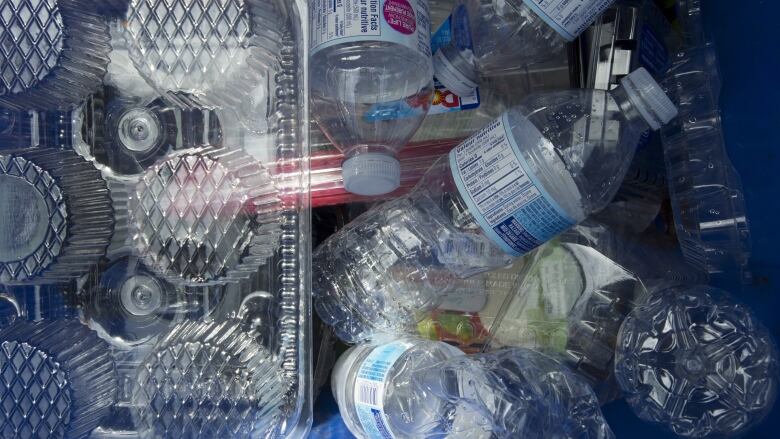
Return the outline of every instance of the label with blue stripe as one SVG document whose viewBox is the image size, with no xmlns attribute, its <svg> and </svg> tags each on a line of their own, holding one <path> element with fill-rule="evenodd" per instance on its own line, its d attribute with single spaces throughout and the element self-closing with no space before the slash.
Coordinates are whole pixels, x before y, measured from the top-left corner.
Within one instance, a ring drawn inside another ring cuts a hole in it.
<svg viewBox="0 0 780 439">
<path fill-rule="evenodd" d="M 354 389 L 354 398 L 357 417 L 368 439 L 396 439 L 390 427 L 389 421 L 384 411 L 384 394 L 388 376 L 398 359 L 413 346 L 410 342 L 396 341 L 375 348 L 363 361 L 358 371 Z"/>
<path fill-rule="evenodd" d="M 530 168 L 510 127 L 509 117 L 507 113 L 472 136 L 450 152 L 449 160 L 454 181 L 469 210 L 487 235 L 507 253 L 516 256 L 525 254 L 571 227 L 576 223 L 560 206 L 539 181 Z M 546 141 L 536 127 L 524 117 L 515 122 L 514 130 L 522 136 L 520 140 L 524 148 L 534 148 Z M 561 177 L 572 179 L 567 175 Z"/>
<path fill-rule="evenodd" d="M 566 40 L 573 41 L 593 23 L 595 19 L 614 3 L 614 0 L 523 0 L 524 4 L 533 11 Z"/>
</svg>

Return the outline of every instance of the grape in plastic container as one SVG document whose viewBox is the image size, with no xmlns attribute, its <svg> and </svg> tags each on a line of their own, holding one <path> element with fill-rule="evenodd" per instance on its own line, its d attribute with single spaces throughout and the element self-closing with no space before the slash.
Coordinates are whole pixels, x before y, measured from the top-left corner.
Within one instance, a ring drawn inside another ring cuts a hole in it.
<svg viewBox="0 0 780 439">
<path fill-rule="evenodd" d="M 119 437 L 306 437 L 311 420 L 309 308 L 308 286 L 310 243 L 306 169 L 308 116 L 307 112 L 308 10 L 306 1 L 257 0 L 0 0 L 0 184 L 0 287 L 3 305 L 0 332 L 3 403 L 0 409 L 0 437 L 62 437 L 112 439 Z"/>
<path fill-rule="evenodd" d="M 400 166 L 396 154 L 416 132 L 430 108 L 430 98 L 433 91 L 433 73 L 430 45 L 430 22 L 428 0 L 373 0 L 354 4 L 354 9 L 349 9 L 350 4 L 325 0 L 309 1 L 310 25 L 310 63 L 311 113 L 331 142 L 344 153 L 346 159 L 342 166 L 344 185 L 348 191 L 362 195 L 378 195 L 394 191 L 400 185 Z"/>
<path fill-rule="evenodd" d="M 452 13 L 453 27 L 453 38 L 451 44 L 441 48 L 434 55 L 434 69 L 438 80 L 457 95 L 467 95 L 479 85 L 481 76 L 505 74 L 527 64 L 548 60 L 563 51 L 567 42 L 573 41 L 603 12 L 612 4 L 615 0 L 577 0 L 573 1 L 555 0 L 544 2 L 529 0 L 458 0 Z"/>
<path fill-rule="evenodd" d="M 741 435 L 760 422 L 771 411 L 777 395 L 778 381 L 778 354 L 776 345 L 768 331 L 746 306 L 734 302 L 723 290 L 702 285 L 691 286 L 671 283 L 659 285 L 651 291 L 646 301 L 635 308 L 622 324 L 617 341 L 615 368 L 616 377 L 631 408 L 643 420 L 660 424 L 682 437 L 732 437 Z"/>
<path fill-rule="evenodd" d="M 623 79 L 622 86 L 610 92 L 595 90 L 572 90 L 539 94 L 531 97 L 453 149 L 450 154 L 435 163 L 411 193 L 365 213 L 318 247 L 314 255 L 313 291 L 319 316 L 334 328 L 339 338 L 352 342 L 367 338 L 377 330 L 411 331 L 421 313 L 434 309 L 448 290 L 449 278 L 466 277 L 511 263 L 512 257 L 520 257 L 606 206 L 614 196 L 630 164 L 639 138 L 646 129 L 657 129 L 675 116 L 677 111 L 646 70 L 640 69 Z"/>
</svg>

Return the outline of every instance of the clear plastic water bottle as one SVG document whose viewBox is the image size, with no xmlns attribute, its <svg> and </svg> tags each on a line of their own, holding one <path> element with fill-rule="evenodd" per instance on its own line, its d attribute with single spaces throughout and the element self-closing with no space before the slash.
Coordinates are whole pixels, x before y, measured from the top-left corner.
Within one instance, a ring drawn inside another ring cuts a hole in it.
<svg viewBox="0 0 780 439">
<path fill-rule="evenodd" d="M 111 406 L 116 402 L 118 386 L 115 365 L 108 345 L 93 332 L 75 320 L 58 319 L 33 323 L 19 319 L 0 331 L 0 369 L 4 372 L 0 382 L 0 393 L 2 400 L 0 407 L 0 436 L 7 438 L 86 438 L 110 411 Z"/>
<path fill-rule="evenodd" d="M 415 371 L 431 367 L 449 358 L 462 355 L 461 351 L 445 343 L 411 338 L 405 338 L 377 344 L 366 344 L 355 346 L 343 354 L 337 362 L 332 373 L 331 386 L 341 414 L 349 430 L 360 439 L 388 438 L 422 438 L 443 435 L 450 430 L 452 420 L 448 414 L 454 406 L 442 398 L 433 398 L 421 388 L 413 385 L 411 379 Z"/>
<path fill-rule="evenodd" d="M 621 326 L 616 349 L 615 374 L 628 402 L 636 414 L 644 420 L 661 424 L 684 437 L 734 437 L 746 432 L 770 412 L 776 398 L 778 386 L 778 354 L 776 346 L 768 331 L 745 306 L 734 303 L 720 290 L 705 286 L 666 286 L 654 290 L 645 303 L 633 310 Z"/>
<path fill-rule="evenodd" d="M 310 82 L 312 114 L 332 143 L 344 153 L 343 173 L 344 185 L 348 191 L 362 195 L 378 195 L 394 191 L 400 184 L 400 165 L 395 155 L 416 132 L 428 111 L 433 90 L 433 71 L 430 46 L 430 24 L 428 0 L 371 0 L 360 2 L 335 2 L 328 0 L 311 0 L 309 4 L 311 47 L 310 52 Z"/>
<path fill-rule="evenodd" d="M 452 12 L 453 28 L 452 43 L 438 50 L 434 56 L 434 69 L 438 80 L 455 94 L 465 96 L 480 84 L 480 76 L 507 73 L 526 65 L 550 59 L 565 48 L 566 43 L 574 40 L 603 12 L 612 4 L 615 0 L 553 0 L 549 1 L 529 0 L 459 0 Z"/>
<path fill-rule="evenodd" d="M 378 330 L 407 331 L 415 325 L 419 314 L 433 309 L 449 289 L 450 279 L 469 276 L 511 263 L 511 258 L 525 254 L 608 205 L 620 185 L 641 134 L 648 128 L 657 129 L 676 115 L 676 109 L 646 71 L 641 69 L 624 78 L 622 86 L 610 92 L 594 90 L 572 90 L 534 95 L 477 133 L 439 160 L 410 194 L 369 211 L 323 243 L 314 253 L 313 290 L 319 315 L 346 341 L 362 340 Z"/>
<path fill-rule="evenodd" d="M 0 39 L 2 46 L 0 53 L 0 64 L 2 71 L 0 78 L 0 105 L 29 109 L 63 108 L 77 103 L 98 87 L 106 71 L 109 60 L 108 54 L 111 49 L 107 22 L 92 0 L 0 0 Z"/>
<path fill-rule="evenodd" d="M 522 348 L 512 348 L 486 354 L 452 357 L 441 363 L 417 370 L 413 373 L 412 380 L 420 395 L 426 395 L 428 400 L 443 400 L 469 414 L 468 419 L 454 424 L 456 428 L 446 437 L 471 438 L 484 436 L 487 431 L 491 434 L 487 437 L 499 439 L 521 438 L 610 438 L 614 437 L 601 412 L 598 400 L 587 382 L 562 364 L 538 352 Z"/>
</svg>

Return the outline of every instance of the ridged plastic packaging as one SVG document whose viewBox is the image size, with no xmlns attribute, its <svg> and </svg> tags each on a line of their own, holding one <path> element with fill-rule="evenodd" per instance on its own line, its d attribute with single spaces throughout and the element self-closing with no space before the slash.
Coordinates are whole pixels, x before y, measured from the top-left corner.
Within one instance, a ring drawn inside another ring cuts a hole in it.
<svg viewBox="0 0 780 439">
<path fill-rule="evenodd" d="M 303 0 L 0 0 L 0 333 L 9 359 L 11 343 L 28 343 L 58 362 L 74 392 L 56 430 L 47 435 L 31 432 L 38 412 L 29 403 L 44 404 L 31 388 L 8 383 L 17 393 L 4 401 L 0 436 L 114 439 L 122 437 L 233 437 L 298 438 L 307 436 L 312 414 L 309 325 L 310 230 L 307 168 L 308 164 L 307 5 Z M 91 390 L 110 378 L 111 392 Z M 19 377 L 28 377 L 17 365 Z"/>
</svg>

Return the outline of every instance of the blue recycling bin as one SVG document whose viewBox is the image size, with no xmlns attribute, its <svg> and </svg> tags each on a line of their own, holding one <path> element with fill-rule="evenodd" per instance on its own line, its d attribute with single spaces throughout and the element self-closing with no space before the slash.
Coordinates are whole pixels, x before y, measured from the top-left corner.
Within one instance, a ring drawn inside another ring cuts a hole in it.
<svg viewBox="0 0 780 439">
<path fill-rule="evenodd" d="M 780 3 L 754 0 L 738 4 L 728 0 L 709 0 L 703 3 L 706 31 L 714 41 L 719 57 L 723 86 L 720 100 L 725 138 L 730 157 L 742 178 L 753 240 L 751 264 L 754 279 L 750 285 L 742 286 L 735 280 L 724 279 L 719 286 L 730 289 L 737 298 L 750 306 L 771 331 L 776 340 L 780 340 L 780 292 L 776 283 L 780 274 L 780 236 L 777 217 L 780 205 L 776 200 L 780 189 L 780 166 L 777 130 L 780 123 L 780 90 L 777 86 L 777 76 L 780 71 L 780 47 L 778 43 L 775 18 L 780 12 Z M 640 422 L 623 400 L 605 406 L 604 412 L 617 438 L 629 437 L 637 439 L 676 437 L 659 428 Z M 745 435 L 750 438 L 776 438 L 780 429 L 780 404 L 776 404 L 772 412 L 760 426 Z"/>
<path fill-rule="evenodd" d="M 776 17 L 780 16 L 780 1 L 750 0 L 740 3 L 727 0 L 708 0 L 702 4 L 706 30 L 715 44 L 719 57 L 723 86 L 720 101 L 727 148 L 736 169 L 741 174 L 753 240 L 751 264 L 753 279 L 751 284 L 743 286 L 738 279 L 722 279 L 716 285 L 732 292 L 735 297 L 752 307 L 756 314 L 769 328 L 776 340 L 780 340 L 780 264 L 779 196 L 780 192 L 780 88 L 776 83 L 780 69 L 780 49 Z M 606 417 L 617 438 L 647 439 L 672 438 L 676 436 L 656 426 L 644 423 L 636 417 L 623 400 L 606 405 L 603 409 Z M 351 437 L 339 415 L 329 388 L 324 388 L 315 408 L 315 418 L 311 437 L 325 439 Z M 744 436 L 752 439 L 777 438 L 780 430 L 780 402 L 764 422 Z"/>
</svg>

